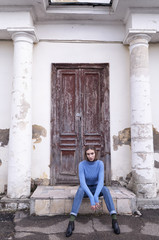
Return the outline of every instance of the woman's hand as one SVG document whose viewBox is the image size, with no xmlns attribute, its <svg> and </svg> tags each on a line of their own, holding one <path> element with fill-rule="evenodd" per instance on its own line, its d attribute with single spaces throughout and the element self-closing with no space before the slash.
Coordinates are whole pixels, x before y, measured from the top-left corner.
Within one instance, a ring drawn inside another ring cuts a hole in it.
<svg viewBox="0 0 159 240">
<path fill-rule="evenodd" d="M 91 208 L 94 212 L 96 209 L 96 205 L 92 205 Z"/>
<path fill-rule="evenodd" d="M 100 209 L 101 207 L 100 203 L 96 203 L 96 204 L 91 206 L 91 209 L 95 211 L 96 210 Z"/>
<path fill-rule="evenodd" d="M 96 203 L 95 205 L 96 209 L 100 209 L 101 207 L 100 203 Z"/>
</svg>

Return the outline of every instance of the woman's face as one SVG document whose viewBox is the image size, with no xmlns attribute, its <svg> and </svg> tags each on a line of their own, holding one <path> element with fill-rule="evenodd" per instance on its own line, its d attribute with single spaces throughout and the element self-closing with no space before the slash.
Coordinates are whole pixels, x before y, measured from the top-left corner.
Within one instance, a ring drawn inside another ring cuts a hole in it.
<svg viewBox="0 0 159 240">
<path fill-rule="evenodd" d="M 86 152 L 87 159 L 90 161 L 94 161 L 95 159 L 95 151 L 91 149 L 88 149 Z"/>
</svg>

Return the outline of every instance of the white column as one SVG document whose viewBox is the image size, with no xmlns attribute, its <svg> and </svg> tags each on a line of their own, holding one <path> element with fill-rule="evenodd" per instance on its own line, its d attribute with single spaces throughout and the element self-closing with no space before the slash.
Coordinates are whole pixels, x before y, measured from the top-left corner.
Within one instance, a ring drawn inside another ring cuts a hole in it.
<svg viewBox="0 0 159 240">
<path fill-rule="evenodd" d="M 151 198 L 156 196 L 156 189 L 154 169 L 154 158 L 153 139 L 153 135 L 151 113 L 150 89 L 149 76 L 149 60 L 148 43 L 150 39 L 149 35 L 143 34 L 139 34 L 134 36 L 129 39 L 130 47 L 130 70 L 131 92 L 131 136 L 132 158 L 132 172 L 134 187 L 134 191 L 138 197 Z"/>
<path fill-rule="evenodd" d="M 14 42 L 14 68 L 13 79 L 12 92 L 11 115 L 10 131 L 9 144 L 9 150 L 8 173 L 8 184 L 7 193 L 8 197 L 13 198 L 21 198 L 30 196 L 31 174 L 31 163 L 32 141 L 32 130 L 31 107 L 31 98 L 32 90 L 31 92 L 32 66 L 32 56 L 34 36 L 30 34 L 23 32 L 18 32 L 11 35 Z"/>
</svg>

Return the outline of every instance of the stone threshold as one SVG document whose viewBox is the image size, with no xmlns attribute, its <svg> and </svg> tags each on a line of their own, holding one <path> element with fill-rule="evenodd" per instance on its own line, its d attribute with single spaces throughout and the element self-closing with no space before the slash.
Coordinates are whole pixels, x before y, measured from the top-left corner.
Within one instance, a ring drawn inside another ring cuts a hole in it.
<svg viewBox="0 0 159 240">
<path fill-rule="evenodd" d="M 30 198 L 13 199 L 9 198 L 4 194 L 0 199 L 0 211 L 9 211 L 26 210 L 30 210 L 30 214 L 41 215 L 46 215 L 50 216 L 55 215 L 68 214 L 70 213 L 74 197 L 77 190 L 77 186 L 38 186 Z M 124 187 L 119 187 L 111 186 L 113 187 L 108 187 L 110 191 L 118 214 L 125 215 L 130 215 L 134 213 L 138 209 L 159 209 L 159 195 L 155 198 L 148 199 L 140 198 L 136 198 L 135 194 L 128 190 Z M 84 199 L 81 206 L 79 213 L 84 214 L 88 214 L 93 212 L 90 208 L 90 203 L 89 199 Z M 100 197 L 101 210 L 96 213 L 108 213 L 103 197 Z"/>
<path fill-rule="evenodd" d="M 19 199 L 15 198 L 8 198 L 7 196 L 3 196 L 0 200 L 0 211 L 10 211 L 25 210 L 29 210 L 30 208 L 30 199 L 28 198 L 23 198 Z"/>
<path fill-rule="evenodd" d="M 38 186 L 37 188 L 32 195 L 30 199 L 30 214 L 33 214 L 41 216 L 47 215 L 48 216 L 58 215 L 69 214 L 71 210 L 74 197 L 77 190 L 78 186 Z M 136 195 L 130 191 L 123 187 L 116 187 L 112 186 L 114 187 L 108 187 L 111 193 L 114 203 L 116 209 L 118 214 L 127 215 L 132 215 L 136 210 Z M 90 207 L 90 202 L 88 198 L 84 198 L 81 205 L 79 213 L 82 214 L 87 214 L 92 213 L 92 211 Z M 100 197 L 100 199 L 101 209 L 96 212 L 98 213 L 108 213 L 103 197 Z"/>
<path fill-rule="evenodd" d="M 140 209 L 159 209 L 159 194 L 157 197 L 148 199 L 142 198 L 137 198 L 137 208 Z"/>
</svg>

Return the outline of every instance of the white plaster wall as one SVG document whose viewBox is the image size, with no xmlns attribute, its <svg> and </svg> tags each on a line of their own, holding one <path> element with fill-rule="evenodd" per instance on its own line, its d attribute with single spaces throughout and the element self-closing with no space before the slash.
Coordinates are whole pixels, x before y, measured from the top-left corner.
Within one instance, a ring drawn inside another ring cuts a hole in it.
<svg viewBox="0 0 159 240">
<path fill-rule="evenodd" d="M 152 112 L 152 118 L 154 127 L 159 131 L 159 110 L 158 106 L 159 100 L 159 44 L 150 44 L 149 49 L 149 53 L 150 71 L 150 76 L 151 90 L 151 94 Z"/>
<path fill-rule="evenodd" d="M 61 23 L 49 25 L 45 24 L 36 26 L 37 35 L 41 41 L 34 45 L 33 66 L 32 95 L 32 123 L 37 125 L 46 130 L 46 137 L 41 135 L 41 141 L 37 142 L 33 140 L 32 163 L 32 178 L 50 179 L 50 119 L 51 97 L 50 91 L 51 89 L 51 63 L 110 63 L 110 123 L 111 159 L 112 179 L 117 181 L 121 177 L 125 178 L 131 170 L 131 151 L 130 146 L 120 145 L 116 151 L 113 147 L 113 136 L 118 136 L 119 132 L 130 127 L 130 91 L 129 68 L 129 53 L 128 46 L 123 46 L 122 42 L 125 31 L 124 26 L 120 23 L 107 24 L 99 22 L 95 24 L 90 21 L 81 23 L 73 22 Z M 0 121 L 0 129 L 9 129 L 10 125 L 10 114 L 11 92 L 13 69 L 13 45 L 12 41 L 0 41 Z M 159 44 L 150 44 L 150 74 L 151 86 L 152 118 L 154 127 L 159 132 L 159 110 L 158 106 L 159 100 Z M 0 15 L 0 28 L 2 32 L 8 28 L 17 27 L 29 27 L 33 26 L 33 22 L 30 13 L 26 12 L 2 12 Z M 152 22 L 151 14 L 132 14 L 129 19 L 127 27 L 155 29 L 158 30 L 158 23 L 159 16 L 155 15 Z M 0 193 L 4 191 L 4 186 L 7 182 L 8 146 L 0 146 L 0 180 Z M 155 169 L 156 173 L 157 187 L 159 191 L 159 169 Z M 154 156 L 159 163 L 159 153 L 155 153 Z M 5 34 L 10 37 L 9 33 Z"/>
<path fill-rule="evenodd" d="M 33 26 L 33 21 L 31 16 L 29 12 L 0 12 L 0 29 L 14 28 L 19 27 L 29 27 Z"/>
<path fill-rule="evenodd" d="M 159 28 L 158 24 L 159 18 L 158 14 L 143 14 L 133 13 L 132 16 L 132 28 L 137 29 L 144 29 L 159 30 Z"/>
<path fill-rule="evenodd" d="M 45 52 L 45 47 L 40 47 L 40 42 L 34 46 L 33 67 L 33 79 L 32 100 L 33 98 L 32 105 L 32 123 L 43 127 L 46 131 L 46 137 L 41 137 L 41 143 L 35 143 L 36 140 L 33 140 L 33 147 L 32 170 L 32 179 L 39 178 L 43 179 L 45 178 L 50 179 L 50 170 L 49 166 L 50 162 L 50 115 L 51 99 L 50 90 L 51 84 L 50 80 L 51 78 L 51 66 L 49 58 L 50 53 L 49 51 Z"/>
<path fill-rule="evenodd" d="M 126 32 L 127 32 L 132 29 L 138 30 L 142 32 L 147 31 L 154 31 L 154 32 L 159 30 L 159 26 L 158 24 L 159 18 L 158 14 L 151 14 L 133 13 L 133 9 L 129 16 L 128 16 L 126 24 Z"/>
<path fill-rule="evenodd" d="M 32 178 L 38 178 L 46 176 L 50 178 L 50 171 L 49 167 L 50 161 L 50 107 L 51 101 L 50 97 L 51 75 L 51 63 L 110 63 L 110 108 L 111 140 L 112 173 L 113 179 L 117 179 L 122 176 L 126 176 L 131 171 L 130 146 L 122 146 L 116 151 L 113 150 L 113 136 L 119 134 L 117 133 L 125 128 L 130 127 L 130 112 L 129 105 L 130 107 L 129 96 L 129 54 L 128 47 L 123 45 L 122 43 L 116 44 L 112 44 L 104 43 L 106 44 L 86 43 L 62 43 L 47 41 L 43 40 L 34 46 L 34 55 L 33 78 L 33 123 L 37 124 L 43 127 L 47 130 L 47 138 L 43 137 L 41 143 L 34 144 L 35 146 L 35 150 L 33 150 L 32 171 Z"/>
<path fill-rule="evenodd" d="M 67 43 L 55 41 L 44 41 L 44 40 L 34 45 L 33 65 L 32 96 L 33 101 L 32 122 L 46 129 L 47 133 L 46 137 L 41 136 L 41 142 L 37 143 L 33 139 L 32 168 L 32 179 L 39 178 L 50 178 L 50 170 L 49 166 L 50 162 L 50 114 L 51 100 L 50 96 L 51 76 L 51 63 L 110 63 L 110 108 L 111 152 L 111 157 L 112 179 L 117 180 L 121 177 L 125 178 L 131 170 L 131 157 L 130 146 L 123 145 L 118 147 L 118 150 L 114 150 L 113 145 L 113 136 L 118 136 L 119 132 L 130 127 L 130 99 L 129 95 L 130 91 L 129 78 L 129 53 L 128 46 L 125 46 L 121 43 L 98 43 L 94 42 L 88 43 L 83 42 L 81 43 Z M 13 50 L 13 45 L 11 40 L 6 42 L 0 41 L 0 72 L 1 76 L 0 81 L 1 88 L 0 89 L 0 129 L 9 129 L 10 123 L 10 109 L 11 95 Z M 158 108 L 159 96 L 158 92 L 159 86 L 158 75 L 159 77 L 159 44 L 150 44 L 150 67 L 152 110 L 153 125 L 159 132 L 159 112 Z M 0 192 L 4 192 L 4 184 L 7 184 L 7 172 L 8 150 L 8 146 L 4 147 L 0 147 L 0 157 L 2 164 L 0 167 Z M 155 168 L 157 181 L 159 183 L 159 170 Z M 159 159 L 158 153 L 155 154 L 156 159 Z"/>
<path fill-rule="evenodd" d="M 11 95 L 12 75 L 13 70 L 12 66 L 13 66 L 12 62 L 13 58 L 13 46 L 12 41 L 4 42 L 5 41 L 0 41 L 0 129 L 9 129 L 10 123 L 10 109 Z M 4 191 L 4 185 L 7 184 L 7 175 L 8 155 L 8 145 L 6 146 L 1 146 L 3 145 L 0 141 L 0 159 L 2 163 L 0 166 L 0 193 Z"/>
<path fill-rule="evenodd" d="M 111 23 L 107 24 L 104 22 L 97 22 L 95 23 L 91 21 L 80 21 L 80 23 L 77 21 L 68 21 L 63 22 L 59 22 L 55 24 L 47 25 L 37 25 L 36 28 L 38 35 L 39 39 L 42 40 L 47 41 L 45 40 L 52 41 L 50 40 L 58 41 L 56 40 L 63 41 L 78 41 L 82 40 L 89 41 L 98 41 L 103 42 L 101 41 L 110 42 L 122 42 L 125 33 L 125 29 L 123 25 L 120 22 L 112 24 Z"/>
<path fill-rule="evenodd" d="M 158 108 L 159 100 L 159 44 L 150 44 L 149 50 L 150 62 L 150 73 L 151 91 L 151 95 L 152 113 L 152 118 L 153 126 L 159 133 L 159 106 Z M 156 175 L 157 189 L 159 192 L 159 168 L 155 168 Z M 155 152 L 154 155 L 154 161 L 155 159 L 158 163 L 159 161 L 159 152 Z"/>
</svg>

